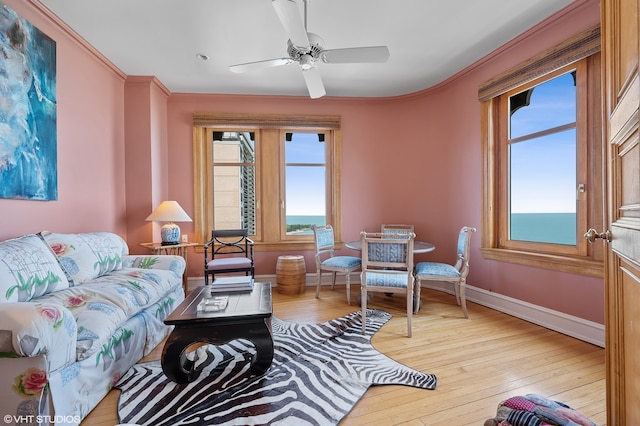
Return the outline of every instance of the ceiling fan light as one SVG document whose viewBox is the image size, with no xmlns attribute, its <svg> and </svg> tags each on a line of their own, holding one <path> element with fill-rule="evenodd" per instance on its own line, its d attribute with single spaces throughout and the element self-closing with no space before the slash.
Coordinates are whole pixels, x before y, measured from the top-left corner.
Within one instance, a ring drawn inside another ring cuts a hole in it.
<svg viewBox="0 0 640 426">
<path fill-rule="evenodd" d="M 310 55 L 306 54 L 301 56 L 300 61 L 300 65 L 303 70 L 307 70 L 310 69 L 314 67 L 314 63 L 313 59 Z"/>
<path fill-rule="evenodd" d="M 360 47 L 325 50 L 323 39 L 314 33 L 307 32 L 307 3 L 312 0 L 272 0 L 272 4 L 289 38 L 287 42 L 287 52 L 290 58 L 273 59 L 229 66 L 232 72 L 239 73 L 297 62 L 300 66 L 309 94 L 312 99 L 323 97 L 326 93 L 317 64 L 318 61 L 329 63 L 365 63 L 386 62 L 389 57 L 389 49 L 385 46 Z M 302 1 L 304 5 L 304 19 L 302 17 L 298 5 Z"/>
</svg>

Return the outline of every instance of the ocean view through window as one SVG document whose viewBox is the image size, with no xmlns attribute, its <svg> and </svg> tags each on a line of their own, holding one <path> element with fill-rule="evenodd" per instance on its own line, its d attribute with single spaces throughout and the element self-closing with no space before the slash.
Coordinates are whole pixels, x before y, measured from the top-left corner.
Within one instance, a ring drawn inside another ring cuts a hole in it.
<svg viewBox="0 0 640 426">
<path fill-rule="evenodd" d="M 511 216 L 511 239 L 518 240 L 536 242 L 549 242 L 559 244 L 576 245 L 576 213 L 513 213 Z"/>
<path fill-rule="evenodd" d="M 577 106 L 576 93 L 576 70 L 571 70 L 553 78 L 509 96 L 509 211 L 509 240 L 558 244 L 575 245 L 577 232 L 576 213 L 577 192 L 576 116 Z"/>
<path fill-rule="evenodd" d="M 337 240 L 341 239 L 341 190 L 340 186 L 342 149 L 341 119 L 339 115 L 297 115 L 217 113 L 204 112 L 193 114 L 194 202 L 194 224 L 197 241 L 207 241 L 213 229 L 247 229 L 258 251 L 312 250 L 315 245 L 311 227 L 316 224 L 332 224 Z"/>
<path fill-rule="evenodd" d="M 482 82 L 477 90 L 481 105 L 481 125 L 483 168 L 483 208 L 480 249 L 485 259 L 598 277 L 604 276 L 605 247 L 589 243 L 582 235 L 591 227 L 605 226 L 605 184 L 606 151 L 602 131 L 600 29 L 596 25 Z"/>
<path fill-rule="evenodd" d="M 296 232 L 302 234 L 314 234 L 311 228 L 313 225 L 322 226 L 326 225 L 326 217 L 323 215 L 293 215 L 286 217 L 287 228 L 291 233 Z"/>
<path fill-rule="evenodd" d="M 285 177 L 286 209 L 285 218 L 287 235 L 306 235 L 314 233 L 311 228 L 314 225 L 324 225 L 326 221 L 326 159 L 326 148 L 323 133 L 306 133 L 296 132 L 285 134 Z"/>
</svg>

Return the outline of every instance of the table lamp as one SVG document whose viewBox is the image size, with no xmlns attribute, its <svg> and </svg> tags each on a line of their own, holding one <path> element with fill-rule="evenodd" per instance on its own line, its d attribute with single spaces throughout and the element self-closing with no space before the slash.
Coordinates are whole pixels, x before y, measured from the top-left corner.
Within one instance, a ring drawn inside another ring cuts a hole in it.
<svg viewBox="0 0 640 426">
<path fill-rule="evenodd" d="M 180 243 L 180 227 L 173 222 L 191 222 L 192 220 L 188 215 L 176 201 L 163 201 L 146 219 L 146 221 L 155 221 L 168 222 L 162 226 L 161 233 L 162 245 L 175 245 Z"/>
</svg>

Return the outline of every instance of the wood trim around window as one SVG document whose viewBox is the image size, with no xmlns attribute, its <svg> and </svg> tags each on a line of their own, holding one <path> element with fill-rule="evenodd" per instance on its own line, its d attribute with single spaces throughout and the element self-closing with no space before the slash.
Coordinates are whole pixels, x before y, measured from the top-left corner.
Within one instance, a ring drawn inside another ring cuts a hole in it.
<svg viewBox="0 0 640 426">
<path fill-rule="evenodd" d="M 270 114 L 258 115 L 253 115 L 234 113 L 216 113 L 198 112 L 193 114 L 193 127 L 213 127 L 223 129 L 227 128 L 258 129 L 277 129 L 284 128 L 293 129 L 300 128 L 298 129 L 318 128 L 335 130 L 341 128 L 341 117 L 334 115 L 274 115 Z"/>
<path fill-rule="evenodd" d="M 515 69 L 524 69 L 536 62 L 533 59 L 489 81 L 510 82 L 501 86 L 496 85 L 492 86 L 497 95 L 481 101 L 481 136 L 483 165 L 481 251 L 486 259 L 501 261 L 589 276 L 604 277 L 604 246 L 599 244 L 588 244 L 585 252 L 574 254 L 547 253 L 530 248 L 504 247 L 500 245 L 500 194 L 504 192 L 499 174 L 505 159 L 499 152 L 500 103 L 499 95 L 513 89 L 514 80 L 510 80 L 508 76 L 513 74 Z M 605 191 L 604 180 L 604 148 L 602 140 L 602 102 L 601 97 L 599 39 L 596 52 L 586 57 L 587 66 L 586 113 L 586 132 L 587 148 L 586 159 L 581 159 L 579 167 L 585 167 L 587 171 L 586 186 L 589 193 L 585 228 L 590 227 L 604 230 L 604 197 Z M 599 27 L 579 35 L 590 38 L 599 31 Z M 567 64 L 575 62 L 575 52 L 568 52 Z M 490 92 L 481 87 L 480 93 L 486 97 Z M 567 51 L 556 47 L 546 52 Z M 531 74 L 526 79 L 526 83 L 535 79 Z M 555 70 L 545 70 L 542 74 L 546 75 Z M 566 46 L 572 44 L 568 42 L 559 46 Z M 580 38 L 574 37 L 573 42 Z M 544 62 L 537 56 L 539 62 Z M 556 65 L 564 61 L 559 60 Z"/>
<path fill-rule="evenodd" d="M 516 66 L 481 84 L 478 91 L 478 97 L 481 102 L 486 101 L 562 67 L 601 51 L 600 36 L 600 26 L 598 25 L 581 33 L 562 43 L 535 56 L 523 63 Z"/>
<path fill-rule="evenodd" d="M 261 137 L 277 137 L 279 129 L 296 130 L 323 130 L 332 132 L 332 145 L 327 160 L 331 164 L 327 171 L 331 173 L 331 209 L 327 218 L 334 228 L 335 238 L 338 245 L 342 242 L 341 219 L 341 152 L 342 148 L 341 117 L 330 115 L 258 115 L 227 113 L 193 113 L 194 203 L 194 228 L 197 242 L 206 242 L 213 226 L 211 209 L 213 188 L 211 187 L 212 177 L 207 160 L 212 155 L 207 136 L 207 128 L 238 130 L 254 129 L 261 132 Z M 271 200 L 258 200 L 258 208 L 260 212 L 257 219 L 260 223 L 255 243 L 255 251 L 308 250 L 313 250 L 315 246 L 313 239 L 298 241 L 289 239 L 283 240 L 280 236 L 280 216 L 275 214 L 272 207 L 264 204 Z M 279 171 L 265 171 L 263 162 L 265 158 L 258 154 L 256 167 L 259 169 L 258 173 L 279 173 Z M 278 224 L 272 228 L 265 228 L 270 221 Z M 280 154 L 274 152 L 265 154 L 267 157 Z M 259 181 L 258 186 L 262 187 L 265 182 Z M 268 191 L 263 188 L 259 192 Z M 280 191 L 276 188 L 272 188 L 276 192 Z"/>
</svg>

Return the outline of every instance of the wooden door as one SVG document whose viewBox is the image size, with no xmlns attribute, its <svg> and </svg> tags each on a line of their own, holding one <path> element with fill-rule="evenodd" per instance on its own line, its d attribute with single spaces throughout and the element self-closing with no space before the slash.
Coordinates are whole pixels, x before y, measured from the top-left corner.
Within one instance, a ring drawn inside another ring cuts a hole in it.
<svg viewBox="0 0 640 426">
<path fill-rule="evenodd" d="M 640 52 L 639 21 L 640 0 L 602 0 L 602 42 L 604 57 L 604 101 L 606 118 L 605 137 L 607 141 L 607 175 L 608 209 L 611 240 L 606 261 L 605 298 L 606 310 L 607 398 L 608 426 L 640 425 L 640 160 L 639 119 L 640 94 L 639 63 Z"/>
</svg>

